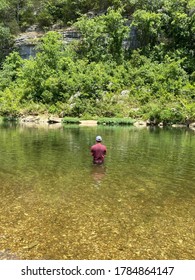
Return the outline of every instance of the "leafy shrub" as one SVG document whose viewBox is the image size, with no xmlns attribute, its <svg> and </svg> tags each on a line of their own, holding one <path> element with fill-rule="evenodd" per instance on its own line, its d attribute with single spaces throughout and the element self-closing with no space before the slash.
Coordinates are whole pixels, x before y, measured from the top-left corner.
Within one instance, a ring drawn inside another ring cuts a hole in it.
<svg viewBox="0 0 195 280">
<path fill-rule="evenodd" d="M 178 103 L 180 102 L 174 103 L 163 104 L 162 102 L 158 101 L 154 102 L 151 102 L 147 104 L 141 108 L 142 114 L 143 117 L 157 124 L 161 122 L 165 123 L 163 124 L 181 123 L 185 121 L 185 116 L 182 109 L 181 105 Z"/>
<path fill-rule="evenodd" d="M 65 124 L 79 124 L 80 122 L 79 118 L 68 117 L 64 117 L 62 122 Z"/>
<path fill-rule="evenodd" d="M 177 123 L 181 123 L 185 121 L 185 118 L 180 107 L 179 109 L 179 106 L 176 106 L 174 107 L 166 107 L 161 110 L 160 117 L 161 122 L 165 123 L 163 124 Z"/>
<path fill-rule="evenodd" d="M 35 115 L 47 113 L 47 109 L 46 105 L 45 105 L 41 103 L 36 103 L 32 101 L 28 102 L 23 102 L 20 106 L 20 111 L 22 115 L 29 115 L 27 114 L 32 115 L 30 114 Z"/>
<path fill-rule="evenodd" d="M 20 113 L 20 93 L 17 91 L 16 91 L 13 89 L 6 88 L 4 91 L 5 92 L 0 92 L 0 114 L 6 116 L 10 116 L 15 117 L 19 115 Z"/>
<path fill-rule="evenodd" d="M 97 123 L 100 125 L 132 125 L 135 121 L 135 120 L 128 118 L 102 118 L 98 119 Z"/>
</svg>

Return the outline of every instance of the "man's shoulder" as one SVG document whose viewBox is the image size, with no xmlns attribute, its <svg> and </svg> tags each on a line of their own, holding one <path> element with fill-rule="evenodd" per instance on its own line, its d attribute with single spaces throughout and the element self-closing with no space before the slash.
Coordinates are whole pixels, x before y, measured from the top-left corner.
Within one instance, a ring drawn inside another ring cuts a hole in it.
<svg viewBox="0 0 195 280">
<path fill-rule="evenodd" d="M 101 148 L 99 147 L 106 149 L 106 146 L 100 143 L 98 143 L 93 145 L 92 144 L 91 149 L 94 148 Z"/>
<path fill-rule="evenodd" d="M 96 144 L 95 144 L 91 146 L 91 150 L 92 149 L 96 148 Z"/>
<path fill-rule="evenodd" d="M 105 149 L 106 151 L 106 146 L 102 144 L 101 145 L 102 149 Z"/>
</svg>

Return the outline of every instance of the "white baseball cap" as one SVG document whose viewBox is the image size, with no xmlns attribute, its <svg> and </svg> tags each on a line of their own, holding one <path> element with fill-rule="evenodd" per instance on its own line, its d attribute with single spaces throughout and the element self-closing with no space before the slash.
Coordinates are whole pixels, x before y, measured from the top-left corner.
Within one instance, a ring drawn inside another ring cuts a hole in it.
<svg viewBox="0 0 195 280">
<path fill-rule="evenodd" d="M 102 137 L 101 136 L 97 136 L 96 139 L 97 142 L 101 142 L 102 141 Z"/>
</svg>

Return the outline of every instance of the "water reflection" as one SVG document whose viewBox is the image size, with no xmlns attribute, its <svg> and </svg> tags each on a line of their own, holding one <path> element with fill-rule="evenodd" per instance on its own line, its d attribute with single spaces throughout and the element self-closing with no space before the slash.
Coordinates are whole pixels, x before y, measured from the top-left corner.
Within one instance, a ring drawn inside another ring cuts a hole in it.
<svg viewBox="0 0 195 280">
<path fill-rule="evenodd" d="M 92 164 L 91 172 L 92 176 L 93 179 L 95 184 L 94 184 L 98 189 L 101 185 L 101 183 L 105 176 L 106 172 L 106 168 L 105 164 L 97 165 L 99 164 Z"/>
</svg>

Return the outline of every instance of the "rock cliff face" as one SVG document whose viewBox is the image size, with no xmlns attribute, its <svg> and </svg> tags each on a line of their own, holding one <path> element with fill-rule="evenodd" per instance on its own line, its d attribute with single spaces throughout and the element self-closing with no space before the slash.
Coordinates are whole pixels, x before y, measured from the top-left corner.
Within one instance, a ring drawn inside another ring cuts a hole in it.
<svg viewBox="0 0 195 280">
<path fill-rule="evenodd" d="M 37 44 L 42 37 L 45 33 L 38 30 L 36 30 L 36 26 L 29 28 L 25 33 L 21 33 L 16 39 L 15 42 L 15 46 L 19 52 L 22 58 L 26 59 L 30 57 L 31 56 L 35 56 L 36 52 L 36 50 L 35 48 Z M 72 28 L 66 28 L 68 29 L 55 30 L 55 29 L 52 31 L 56 31 L 62 34 L 63 39 L 66 44 L 72 41 L 73 40 L 78 40 L 80 37 L 79 33 L 77 32 Z"/>
<path fill-rule="evenodd" d="M 36 49 L 35 48 L 37 44 L 41 38 L 45 33 L 38 30 L 36 26 L 31 26 L 25 33 L 21 33 L 16 39 L 15 42 L 15 46 L 23 59 L 27 59 L 31 56 L 35 57 L 36 53 Z M 81 36 L 80 35 L 75 29 L 71 28 L 61 29 L 56 29 L 55 27 L 51 30 L 59 32 L 62 36 L 65 43 L 66 44 L 67 44 L 73 40 L 79 40 Z M 135 49 L 139 46 L 138 45 L 136 33 L 136 29 L 134 27 L 130 32 L 130 34 L 129 39 L 125 40 L 123 43 L 124 48 L 126 49 L 130 48 Z"/>
<path fill-rule="evenodd" d="M 43 34 L 38 32 L 32 31 L 34 32 L 29 32 L 23 33 L 18 36 L 15 41 L 15 46 L 19 52 L 21 56 L 21 57 L 25 59 L 30 57 L 31 56 L 35 56 L 36 53 L 35 48 L 36 45 L 38 41 L 43 35 Z"/>
</svg>

